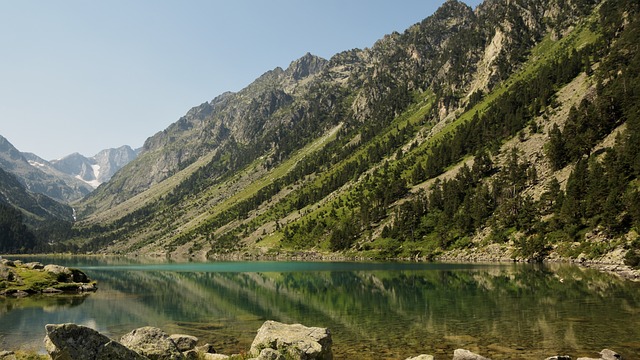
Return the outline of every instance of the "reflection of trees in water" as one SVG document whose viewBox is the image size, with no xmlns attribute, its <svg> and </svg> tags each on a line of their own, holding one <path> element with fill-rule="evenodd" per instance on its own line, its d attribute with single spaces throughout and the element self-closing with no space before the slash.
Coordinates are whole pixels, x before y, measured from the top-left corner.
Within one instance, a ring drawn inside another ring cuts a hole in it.
<svg viewBox="0 0 640 360">
<path fill-rule="evenodd" d="M 243 349 L 255 334 L 255 329 L 266 319 L 317 326 L 329 327 L 334 334 L 336 354 L 347 354 L 347 346 L 369 352 L 384 351 L 391 357 L 409 355 L 408 351 L 440 346 L 443 352 L 462 346 L 477 346 L 486 351 L 496 353 L 497 344 L 511 348 L 540 348 L 541 354 L 562 350 L 569 352 L 576 349 L 600 349 L 611 345 L 613 341 L 623 342 L 639 337 L 638 322 L 628 320 L 640 310 L 640 292 L 637 285 L 608 275 L 575 267 L 487 266 L 471 270 L 294 272 L 282 273 L 145 272 L 141 271 L 109 272 L 100 275 L 113 291 L 127 295 L 133 306 L 122 304 L 122 310 L 142 314 L 141 321 L 152 319 L 157 323 L 178 322 L 199 332 L 212 327 L 214 332 L 252 331 L 237 346 Z M 610 326 L 611 322 L 617 322 L 615 329 Z M 492 348 L 481 348 L 492 344 Z"/>
<path fill-rule="evenodd" d="M 20 298 L 8 297 L 0 297 L 0 315 L 3 315 L 13 310 L 31 308 L 40 308 L 47 312 L 53 312 L 65 308 L 75 307 L 83 303 L 90 294 L 88 293 L 81 294 L 63 294 L 41 295 L 31 295 L 27 297 Z"/>
</svg>

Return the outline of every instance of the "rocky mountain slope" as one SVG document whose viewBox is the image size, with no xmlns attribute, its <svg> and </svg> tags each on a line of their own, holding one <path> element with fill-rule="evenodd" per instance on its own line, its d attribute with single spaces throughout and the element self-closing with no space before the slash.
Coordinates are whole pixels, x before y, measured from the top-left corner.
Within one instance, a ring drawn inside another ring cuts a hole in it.
<svg viewBox="0 0 640 360">
<path fill-rule="evenodd" d="M 7 172 L 0 168 L 0 203 L 20 209 L 26 214 L 28 219 L 31 219 L 36 222 L 57 219 L 72 220 L 72 209 L 68 206 L 60 203 L 44 195 L 30 192 L 22 184 L 14 175 Z"/>
<path fill-rule="evenodd" d="M 171 126 L 147 140 L 140 156 L 77 206 L 81 221 L 76 227 L 77 239 L 89 239 L 79 249 L 126 253 L 212 257 L 230 253 L 271 254 L 293 251 L 332 252 L 371 257 L 429 257 L 457 251 L 487 251 L 497 257 L 543 258 L 552 254 L 569 257 L 597 256 L 619 250 L 633 256 L 639 246 L 635 232 L 640 217 L 636 207 L 638 169 L 634 155 L 635 117 L 638 102 L 633 81 L 637 68 L 638 5 L 631 1 L 591 0 L 553 1 L 512 1 L 488 0 L 473 10 L 459 1 L 447 1 L 433 15 L 403 32 L 385 36 L 370 48 L 345 51 L 327 60 L 307 54 L 286 68 L 269 71 L 240 92 L 223 94 L 193 109 Z"/>
<path fill-rule="evenodd" d="M 73 177 L 56 170 L 47 165 L 47 162 L 32 154 L 22 153 L 17 149 L 5 138 L 0 135 L 0 168 L 15 175 L 18 180 L 31 192 L 45 195 L 61 202 L 68 202 L 76 200 L 90 193 L 93 189 L 85 183 Z"/>
</svg>

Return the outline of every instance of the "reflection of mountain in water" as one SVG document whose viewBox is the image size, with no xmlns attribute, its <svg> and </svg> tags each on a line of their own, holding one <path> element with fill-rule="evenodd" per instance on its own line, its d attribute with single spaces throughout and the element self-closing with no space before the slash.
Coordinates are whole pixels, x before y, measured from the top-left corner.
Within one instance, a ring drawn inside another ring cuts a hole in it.
<svg viewBox="0 0 640 360">
<path fill-rule="evenodd" d="M 47 322 L 95 322 L 95 327 L 115 337 L 143 325 L 159 326 L 167 331 L 191 334 L 229 354 L 248 349 L 258 327 L 267 319 L 331 328 L 336 358 L 402 358 L 426 352 L 448 358 L 456 347 L 467 347 L 496 359 L 517 357 L 534 358 L 562 353 L 584 356 L 609 346 L 623 354 L 640 352 L 640 291 L 639 284 L 623 281 L 608 275 L 569 266 L 554 269 L 525 266 L 483 266 L 467 268 L 437 267 L 428 270 L 376 271 L 220 272 L 184 272 L 176 265 L 175 271 L 88 270 L 89 274 L 99 282 L 100 290 L 86 299 L 81 305 L 48 314 Z M 15 310 L 0 314 L 0 323 L 13 314 Z M 28 319 L 24 312 L 17 318 Z"/>
<path fill-rule="evenodd" d="M 436 350 L 449 354 L 458 346 L 477 346 L 487 354 L 496 353 L 499 343 L 503 354 L 522 348 L 537 348 L 541 356 L 563 350 L 573 354 L 578 350 L 599 350 L 616 342 L 632 341 L 640 336 L 639 321 L 629 325 L 629 319 L 640 312 L 640 295 L 637 284 L 617 280 L 610 276 L 573 267 L 563 267 L 554 271 L 517 266 L 513 267 L 486 267 L 468 271 L 360 271 L 269 273 L 159 272 L 105 272 L 100 275 L 113 291 L 130 295 L 128 301 L 114 304 L 123 317 L 161 326 L 170 326 L 202 337 L 214 334 L 239 341 L 231 351 L 238 351 L 248 348 L 256 330 L 265 319 L 327 327 L 334 333 L 336 354 L 356 352 L 383 353 L 390 357 L 399 357 Z M 611 327 L 612 322 L 636 327 L 621 326 Z"/>
<path fill-rule="evenodd" d="M 46 295 L 34 295 L 24 298 L 0 297 L 0 349 L 14 348 L 18 345 L 23 348 L 41 348 L 44 335 L 44 325 L 48 323 L 71 322 L 95 326 L 95 322 L 78 312 L 77 316 L 69 315 L 76 309 L 80 307 L 91 294 L 86 293 L 77 295 L 68 294 Z"/>
</svg>

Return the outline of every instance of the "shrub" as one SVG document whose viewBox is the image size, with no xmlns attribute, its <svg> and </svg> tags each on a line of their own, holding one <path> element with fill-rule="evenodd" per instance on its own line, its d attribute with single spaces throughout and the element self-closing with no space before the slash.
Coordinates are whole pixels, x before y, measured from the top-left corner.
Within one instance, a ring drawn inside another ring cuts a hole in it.
<svg viewBox="0 0 640 360">
<path fill-rule="evenodd" d="M 624 260 L 625 265 L 627 265 L 635 269 L 640 269 L 640 255 L 637 249 L 629 249 L 625 255 Z"/>
</svg>

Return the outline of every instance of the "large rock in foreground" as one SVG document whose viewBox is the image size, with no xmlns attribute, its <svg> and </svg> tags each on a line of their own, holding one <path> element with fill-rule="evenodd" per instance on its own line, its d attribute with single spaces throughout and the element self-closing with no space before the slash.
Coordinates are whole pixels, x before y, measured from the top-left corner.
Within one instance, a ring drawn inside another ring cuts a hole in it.
<svg viewBox="0 0 640 360">
<path fill-rule="evenodd" d="M 287 359 L 306 360 L 329 360 L 333 359 L 333 354 L 331 349 L 332 341 L 330 332 L 327 328 L 311 327 L 307 327 L 300 324 L 289 325 L 273 321 L 266 321 L 259 330 L 251 346 L 250 354 L 260 357 L 260 354 L 266 349 L 271 349 L 269 357 L 280 355 Z"/>
<path fill-rule="evenodd" d="M 70 324 L 52 325 L 46 325 L 45 348 L 53 360 L 69 360 L 84 359 L 107 360 L 111 359 L 116 360 L 148 360 L 147 358 L 110 339 L 104 335 L 90 328 L 74 324 Z"/>
<path fill-rule="evenodd" d="M 127 334 L 123 335 L 120 341 L 125 346 L 143 355 L 152 360 L 181 360 L 185 358 L 169 335 L 160 329 L 148 326 L 134 330 Z"/>
</svg>

